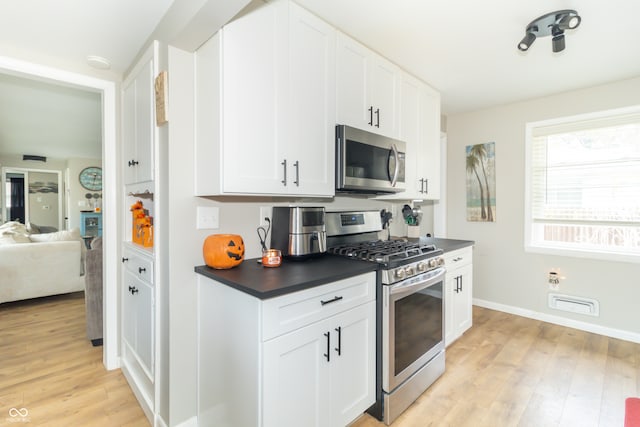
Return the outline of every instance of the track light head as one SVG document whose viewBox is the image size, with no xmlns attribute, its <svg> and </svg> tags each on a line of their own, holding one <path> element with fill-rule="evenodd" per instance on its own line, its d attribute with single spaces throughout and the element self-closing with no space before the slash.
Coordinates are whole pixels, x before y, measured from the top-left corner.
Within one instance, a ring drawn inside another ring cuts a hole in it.
<svg viewBox="0 0 640 427">
<path fill-rule="evenodd" d="M 552 35 L 552 46 L 553 52 L 561 52 L 565 47 L 564 30 L 571 30 L 577 28 L 581 22 L 581 18 L 575 10 L 561 10 L 546 14 L 532 21 L 526 28 L 524 38 L 518 43 L 518 49 L 522 51 L 527 51 L 533 42 L 539 37 Z"/>
<path fill-rule="evenodd" d="M 528 50 L 531 45 L 535 40 L 536 39 L 536 35 L 535 34 L 531 32 L 527 32 L 523 39 L 522 39 L 518 45 L 518 47 L 521 51 L 525 51 Z"/>
</svg>

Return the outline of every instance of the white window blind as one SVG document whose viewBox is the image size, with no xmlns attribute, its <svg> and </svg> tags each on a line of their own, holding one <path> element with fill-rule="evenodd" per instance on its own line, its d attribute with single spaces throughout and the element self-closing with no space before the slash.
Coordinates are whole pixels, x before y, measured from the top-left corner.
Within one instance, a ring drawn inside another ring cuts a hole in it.
<svg viewBox="0 0 640 427">
<path fill-rule="evenodd" d="M 531 126 L 529 138 L 529 213 L 531 231 L 529 244 L 549 247 L 640 255 L 640 111 L 606 115 Z"/>
</svg>

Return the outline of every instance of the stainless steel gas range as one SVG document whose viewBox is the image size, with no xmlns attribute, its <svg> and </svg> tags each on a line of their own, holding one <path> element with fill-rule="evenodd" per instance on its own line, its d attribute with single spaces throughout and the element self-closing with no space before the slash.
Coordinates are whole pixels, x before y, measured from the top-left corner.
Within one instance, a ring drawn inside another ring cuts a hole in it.
<svg viewBox="0 0 640 427">
<path fill-rule="evenodd" d="M 368 412 L 389 425 L 407 408 L 445 371 L 444 329 L 444 294 L 445 272 L 442 250 L 418 241 L 378 239 L 378 232 L 383 229 L 379 211 L 343 211 L 326 213 L 326 224 L 328 253 L 373 262 L 379 264 L 377 299 L 378 312 L 377 331 L 377 402 Z"/>
</svg>

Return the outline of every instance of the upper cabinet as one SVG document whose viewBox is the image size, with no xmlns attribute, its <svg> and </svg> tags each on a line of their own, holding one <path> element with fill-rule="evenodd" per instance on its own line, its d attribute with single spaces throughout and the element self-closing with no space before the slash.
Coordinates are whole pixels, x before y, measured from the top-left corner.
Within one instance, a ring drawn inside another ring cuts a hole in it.
<svg viewBox="0 0 640 427">
<path fill-rule="evenodd" d="M 256 8 L 231 22 L 198 50 L 196 56 L 196 195 L 285 195 L 332 196 L 334 192 L 335 126 L 335 29 L 290 1 L 278 0 Z"/>
<path fill-rule="evenodd" d="M 139 64 L 130 77 L 124 84 L 123 97 L 123 156 L 124 184 L 131 184 L 153 180 L 154 160 L 153 146 L 155 125 L 153 112 L 154 104 L 154 95 L 153 60 L 149 59 Z"/>
<path fill-rule="evenodd" d="M 343 33 L 338 33 L 336 53 L 337 61 L 337 118 L 339 123 L 395 138 L 399 136 L 400 78 L 401 70 L 395 65 Z"/>
<path fill-rule="evenodd" d="M 407 184 L 406 191 L 385 196 L 380 196 L 381 199 L 412 200 L 432 200 L 440 198 L 440 95 L 426 84 L 403 71 L 400 86 L 399 131 L 398 138 L 406 143 L 406 149 L 405 180 Z"/>
</svg>

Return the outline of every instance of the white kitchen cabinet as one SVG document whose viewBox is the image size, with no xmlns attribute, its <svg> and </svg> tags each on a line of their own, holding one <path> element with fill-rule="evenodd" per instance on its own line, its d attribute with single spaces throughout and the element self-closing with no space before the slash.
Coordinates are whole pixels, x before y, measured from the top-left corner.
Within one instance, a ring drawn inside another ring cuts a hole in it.
<svg viewBox="0 0 640 427">
<path fill-rule="evenodd" d="M 401 70 L 397 66 L 345 34 L 338 32 L 336 57 L 337 65 L 336 83 L 337 87 L 337 118 L 339 123 L 395 138 L 399 136 L 399 116 L 400 82 Z"/>
<path fill-rule="evenodd" d="M 198 425 L 218 425 L 279 427 L 294 426 L 346 426 L 375 402 L 375 273 L 372 272 L 264 301 L 202 276 L 198 277 L 199 287 Z"/>
<path fill-rule="evenodd" d="M 400 85 L 399 139 L 406 143 L 406 156 L 405 173 L 406 191 L 378 197 L 382 199 L 407 200 L 432 200 L 440 198 L 440 94 L 422 82 L 407 73 L 403 73 Z"/>
<path fill-rule="evenodd" d="M 123 98 L 123 158 L 124 184 L 131 184 L 153 180 L 154 156 L 153 148 L 155 123 L 153 110 L 155 105 L 154 94 L 153 59 L 147 59 L 141 63 L 124 83 Z"/>
<path fill-rule="evenodd" d="M 472 326 L 472 300 L 473 280 L 472 257 L 472 247 L 462 248 L 444 254 L 446 271 L 445 323 L 445 345 L 448 346 L 461 336 L 462 334 Z"/>
<path fill-rule="evenodd" d="M 155 123 L 155 79 L 162 67 L 166 69 L 166 50 L 159 42 L 155 41 L 148 46 L 126 77 L 122 87 L 122 140 L 121 147 L 123 166 L 119 195 L 121 202 L 120 220 L 123 225 L 120 237 L 121 258 L 119 283 L 120 291 L 120 351 L 122 371 L 149 421 L 154 425 L 161 409 L 163 381 L 159 380 L 164 372 L 162 366 L 169 359 L 163 358 L 158 344 L 162 339 L 159 319 L 161 315 L 162 287 L 158 285 L 158 276 L 155 268 L 158 257 L 157 243 L 162 232 L 160 225 L 162 216 L 158 209 L 163 193 L 159 172 L 154 166 L 164 164 L 161 160 L 165 154 L 162 147 L 167 144 L 160 144 L 161 133 Z M 138 199 L 142 201 L 145 209 L 153 220 L 154 246 L 146 247 L 133 243 L 132 238 L 134 225 L 130 208 Z"/>
<path fill-rule="evenodd" d="M 249 194 L 329 196 L 334 195 L 335 122 L 335 29 L 289 0 L 278 0 L 258 7 L 232 21 L 196 52 L 196 195 Z"/>
<path fill-rule="evenodd" d="M 153 385 L 155 381 L 154 373 L 155 339 L 155 315 L 154 286 L 151 280 L 153 271 L 153 261 L 150 254 L 124 244 L 122 261 L 123 267 L 122 292 L 122 322 L 121 326 L 123 343 L 122 350 L 122 357 L 124 368 L 127 374 L 135 384 L 143 399 L 149 407 L 153 408 L 153 398 L 154 394 Z"/>
</svg>

